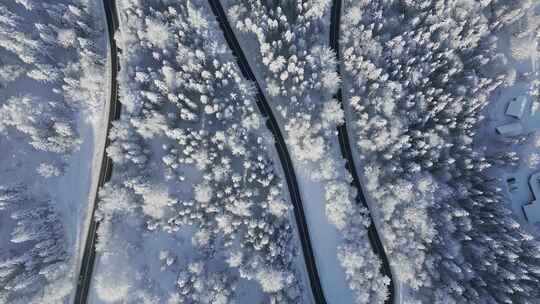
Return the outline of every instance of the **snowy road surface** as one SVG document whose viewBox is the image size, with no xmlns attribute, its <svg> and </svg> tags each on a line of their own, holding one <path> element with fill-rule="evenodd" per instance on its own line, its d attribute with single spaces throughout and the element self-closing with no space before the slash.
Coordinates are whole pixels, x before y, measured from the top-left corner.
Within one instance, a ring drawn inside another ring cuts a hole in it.
<svg viewBox="0 0 540 304">
<path fill-rule="evenodd" d="M 110 93 L 109 116 L 106 133 L 107 137 L 113 121 L 120 117 L 120 104 L 117 99 L 117 89 L 116 76 L 119 68 L 117 58 L 117 51 L 116 44 L 114 40 L 114 32 L 118 27 L 117 16 L 116 16 L 114 0 L 110 1 L 103 1 L 107 20 L 108 33 L 109 37 L 111 78 Z M 89 227 L 80 270 L 75 297 L 75 303 L 86 303 L 91 280 L 95 256 L 95 249 L 97 234 L 98 222 L 95 221 L 94 216 L 95 210 L 97 206 L 98 195 L 96 194 Z M 102 164 L 100 170 L 98 188 L 97 186 L 96 191 L 110 179 L 113 165 L 111 160 L 106 154 L 106 149 L 110 143 L 107 138 L 103 151 Z"/>
</svg>

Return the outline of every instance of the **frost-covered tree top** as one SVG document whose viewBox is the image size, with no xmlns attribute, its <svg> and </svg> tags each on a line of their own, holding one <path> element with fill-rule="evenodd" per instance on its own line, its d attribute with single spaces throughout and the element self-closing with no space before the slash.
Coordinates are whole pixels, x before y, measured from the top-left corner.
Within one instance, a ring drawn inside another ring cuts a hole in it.
<svg viewBox="0 0 540 304">
<path fill-rule="evenodd" d="M 533 287 L 538 282 L 539 248 L 537 242 L 518 225 L 504 205 L 506 199 L 497 184 L 486 173 L 496 162 L 511 163 L 513 158 L 510 154 L 490 155 L 475 149 L 476 132 L 483 118 L 483 111 L 492 99 L 491 94 L 513 77 L 505 75 L 510 69 L 501 65 L 506 55 L 499 48 L 504 31 L 512 31 L 530 7 L 531 1 L 424 1 L 418 2 L 388 1 L 382 2 L 346 1 L 342 32 L 342 47 L 344 59 L 344 82 L 352 88 L 347 94 L 356 119 L 355 127 L 359 150 L 367 159 L 365 173 L 369 181 L 368 189 L 381 207 L 380 215 L 385 221 L 383 232 L 390 254 L 390 260 L 402 280 L 418 292 L 413 295 L 423 302 L 442 303 L 531 303 L 540 295 Z M 512 55 L 519 57 L 527 51 L 515 41 Z"/>
<path fill-rule="evenodd" d="M 122 251 L 115 248 L 112 231 L 141 222 L 146 234 L 166 234 L 187 240 L 183 250 L 175 249 L 175 255 L 184 256 L 187 261 L 160 266 L 178 276 L 174 290 L 169 290 L 170 301 L 205 303 L 231 303 L 235 296 L 236 285 L 245 280 L 254 281 L 265 299 L 272 301 L 296 301 L 301 294 L 294 261 L 296 255 L 289 215 L 290 205 L 285 201 L 281 183 L 268 149 L 270 145 L 263 120 L 256 107 L 253 85 L 243 78 L 210 11 L 203 2 L 165 4 L 156 3 L 145 5 L 121 0 L 125 13 L 121 17 L 121 30 L 117 34 L 121 55 L 120 88 L 123 114 L 120 121 L 114 123 L 107 152 L 115 164 L 115 172 L 123 172 L 101 191 L 100 215 L 106 227 L 100 232 L 102 243 L 99 248 L 114 255 Z M 140 279 L 129 279 L 130 290 L 144 285 Z M 223 272 L 210 266 L 223 263 Z M 139 253 L 127 250 L 131 259 Z M 269 282 L 267 278 L 282 278 L 277 282 Z M 150 277 L 151 281 L 157 282 L 158 277 Z M 152 288 L 142 288 L 151 294 Z"/>
<path fill-rule="evenodd" d="M 0 2 L 0 155 L 0 218 L 2 234 L 0 241 L 0 303 L 60 303 L 68 301 L 74 288 L 74 240 L 79 232 L 75 228 L 80 215 L 86 210 L 86 200 L 90 171 L 85 162 L 91 162 L 92 131 L 86 123 L 99 120 L 104 101 L 105 63 L 105 42 L 100 12 L 89 0 L 54 0 L 50 1 L 16 0 Z M 73 165 L 80 166 L 71 172 L 72 182 L 68 187 L 62 182 L 66 169 Z M 73 155 L 79 151 L 84 140 L 88 148 L 74 159 Z"/>
</svg>

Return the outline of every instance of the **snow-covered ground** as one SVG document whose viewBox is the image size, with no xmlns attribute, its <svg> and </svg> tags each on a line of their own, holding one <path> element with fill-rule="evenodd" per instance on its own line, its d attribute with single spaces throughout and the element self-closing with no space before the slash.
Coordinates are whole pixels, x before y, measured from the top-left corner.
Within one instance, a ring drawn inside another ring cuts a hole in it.
<svg viewBox="0 0 540 304">
<path fill-rule="evenodd" d="M 355 201 L 355 190 L 350 185 L 350 177 L 345 168 L 338 141 L 336 126 L 343 122 L 343 114 L 337 102 L 331 98 L 339 86 L 339 77 L 336 72 L 335 54 L 329 49 L 330 9 L 333 1 L 322 1 L 299 7 L 271 7 L 257 0 L 250 4 L 225 0 L 229 19 L 260 85 L 275 114 L 291 154 L 300 188 L 316 261 L 327 302 L 332 303 L 380 303 L 387 294 L 384 286 L 388 282 L 381 276 L 379 259 L 372 251 L 364 225 L 370 224 L 363 210 Z M 274 27 L 279 23 L 281 27 Z"/>
<path fill-rule="evenodd" d="M 343 268 L 338 258 L 338 248 L 344 242 L 343 237 L 335 227 L 328 220 L 325 208 L 325 197 L 324 184 L 319 182 L 312 182 L 310 176 L 311 172 L 309 166 L 297 166 L 295 167 L 305 206 L 307 220 L 321 282 L 324 289 L 325 294 L 328 303 L 354 303 L 354 296 L 347 283 Z"/>
<path fill-rule="evenodd" d="M 108 43 L 108 39 L 104 39 L 107 46 L 105 69 L 105 77 L 103 87 L 103 94 L 104 100 L 99 115 L 94 117 L 91 122 L 93 129 L 93 154 L 90 161 L 90 179 L 88 182 L 89 190 L 87 198 L 88 203 L 85 207 L 85 212 L 81 212 L 82 218 L 77 227 L 78 229 L 77 240 L 75 244 L 76 259 L 76 273 L 78 273 L 83 256 L 88 234 L 88 229 L 92 220 L 92 215 L 94 206 L 98 192 L 100 171 L 103 160 L 105 145 L 107 137 L 106 131 L 109 118 L 110 101 L 111 80 L 110 55 Z M 103 13 L 101 16 L 105 32 L 107 30 L 105 14 Z M 98 9 L 103 9 L 103 3 L 99 1 Z M 106 32 L 104 34 L 106 38 L 109 33 Z M 73 278 L 78 281 L 78 275 Z"/>
<path fill-rule="evenodd" d="M 96 144 L 99 134 L 100 118 L 105 100 L 105 37 L 100 4 L 86 1 L 53 1 L 46 3 L 17 1 L 0 4 L 0 13 L 4 19 L 0 21 L 0 152 L 4 157 L 0 158 L 0 190 L 1 194 L 0 221 L 2 225 L 0 243 L 0 264 L 5 275 L 0 280 L 0 303 L 57 303 L 69 300 L 74 289 L 78 270 L 79 250 L 83 243 L 89 204 Z M 21 267 L 26 269 L 22 274 L 10 272 Z"/>
<path fill-rule="evenodd" d="M 271 139 L 256 109 L 251 89 L 242 78 L 205 1 L 165 5 L 161 3 L 145 4 L 117 0 L 121 31 L 115 35 L 121 52 L 119 81 L 122 116 L 110 133 L 111 145 L 107 152 L 114 162 L 112 180 L 100 191 L 98 245 L 98 254 L 90 296 L 91 303 L 143 302 L 174 303 L 184 301 L 198 303 L 306 302 L 308 296 L 303 282 L 302 261 L 297 252 L 297 244 L 291 219 L 291 208 L 273 160 Z"/>
<path fill-rule="evenodd" d="M 515 81 L 509 85 L 499 89 L 492 96 L 493 101 L 486 110 L 486 118 L 480 129 L 479 144 L 489 150 L 498 151 L 502 153 L 515 153 L 519 159 L 510 166 L 495 166 L 491 171 L 492 176 L 500 179 L 501 186 L 509 200 L 509 207 L 520 224 L 540 239 L 540 223 L 527 219 L 523 207 L 540 198 L 534 197 L 532 190 L 536 185 L 529 185 L 531 176 L 540 171 L 540 103 L 539 96 L 540 74 L 536 66 L 539 55 L 538 46 L 539 37 L 537 31 L 532 28 L 527 32 L 520 33 L 517 27 L 498 33 L 500 40 L 499 47 L 509 60 L 509 64 L 515 72 Z M 524 105 L 523 117 L 514 117 L 507 114 L 507 110 L 510 103 L 520 99 L 525 99 Z M 500 134 L 495 131 L 497 127 L 517 123 L 521 125 L 521 130 L 516 134 Z M 537 18 L 538 6 L 526 18 L 532 19 Z M 536 212 L 532 211 L 530 217 L 540 216 L 540 207 Z"/>
<path fill-rule="evenodd" d="M 501 46 L 504 41 L 499 33 L 514 27 L 518 32 L 537 22 L 537 15 L 528 21 L 529 1 L 497 2 L 460 1 L 456 2 L 393 3 L 344 1 L 344 16 L 342 24 L 342 46 L 344 62 L 344 79 L 352 129 L 356 144 L 362 158 L 359 162 L 371 209 L 386 247 L 398 289 L 395 299 L 435 303 L 473 303 L 524 302 L 534 300 L 538 294 L 529 279 L 520 275 L 526 273 L 537 280 L 536 271 L 538 248 L 528 235 L 515 223 L 503 205 L 507 199 L 500 195 L 498 185 L 485 173 L 495 164 L 512 164 L 512 154 L 495 155 L 493 147 L 483 150 L 482 139 L 489 139 L 477 128 L 490 104 L 495 104 L 491 97 L 513 81 L 512 63 Z M 495 270 L 510 264 L 514 266 L 507 271 L 515 275 L 493 275 Z M 535 48 L 525 42 L 520 45 L 520 53 Z M 481 280 L 486 283 L 479 287 L 474 280 Z"/>
<path fill-rule="evenodd" d="M 377 229 L 377 231 L 383 231 L 382 227 L 387 224 L 381 219 L 382 215 L 379 208 L 371 195 L 371 192 L 366 189 L 364 192 L 364 196 L 369 207 L 371 216 L 373 223 Z M 400 277 L 400 273 L 396 271 L 390 260 L 390 269 L 394 283 L 394 304 L 407 303 L 403 301 L 407 296 L 407 292 L 404 288 L 403 280 Z M 357 168 L 361 185 L 368 185 L 370 181 L 366 177 L 363 173 L 364 173 L 365 158 L 359 153 L 359 150 L 354 147 L 351 150 L 355 164 Z M 344 101 L 344 113 L 346 121 L 350 122 L 354 122 L 354 118 L 352 110 L 347 99 L 351 97 L 345 92 L 348 92 L 347 82 L 343 83 Z M 353 123 L 349 123 L 348 128 L 349 134 L 355 134 L 356 130 Z M 384 237 L 380 239 L 386 249 L 387 248 Z M 352 137 L 351 142 L 354 142 L 354 137 Z"/>
<path fill-rule="evenodd" d="M 274 141 L 256 105 L 254 85 L 243 78 L 206 0 L 176 1 L 149 1 L 117 0 L 121 31 L 115 34 L 121 51 L 119 79 L 122 116 L 109 134 L 111 144 L 107 151 L 114 163 L 113 180 L 98 190 L 98 178 L 106 136 L 110 72 L 107 57 L 105 20 L 101 0 L 17 0 L 0 2 L 0 304 L 71 303 L 92 208 L 99 190 L 97 255 L 89 303 L 314 303 L 300 246 L 295 218 Z M 341 28 L 342 80 L 336 71 L 335 53 L 328 46 L 331 1 L 223 0 L 230 22 L 281 128 L 296 172 L 320 280 L 328 303 L 379 304 L 386 300 L 389 280 L 381 274 L 381 261 L 370 246 L 366 226 L 376 225 L 391 265 L 396 303 L 536 303 L 540 297 L 540 204 L 540 76 L 537 70 L 540 17 L 540 4 L 530 0 L 454 1 L 344 1 Z M 346 120 L 354 157 L 374 223 L 370 222 L 366 209 L 355 202 L 355 191 L 341 155 L 336 128 Z M 345 111 L 333 97 L 341 85 Z"/>
<path fill-rule="evenodd" d="M 293 161 L 297 179 L 303 201 L 305 213 L 314 253 L 321 283 L 328 303 L 354 303 L 354 297 L 346 281 L 345 272 L 338 258 L 338 249 L 344 242 L 344 238 L 342 234 L 329 219 L 326 209 L 326 196 L 325 191 L 326 181 L 321 181 L 313 180 L 313 173 L 319 171 L 318 165 L 312 164 L 301 164 Z M 328 154 L 335 159 L 340 159 L 339 145 L 336 135 L 332 140 L 332 154 Z M 286 123 L 284 118 L 278 115 L 277 119 L 282 129 Z M 273 112 L 278 113 L 275 108 Z"/>
</svg>

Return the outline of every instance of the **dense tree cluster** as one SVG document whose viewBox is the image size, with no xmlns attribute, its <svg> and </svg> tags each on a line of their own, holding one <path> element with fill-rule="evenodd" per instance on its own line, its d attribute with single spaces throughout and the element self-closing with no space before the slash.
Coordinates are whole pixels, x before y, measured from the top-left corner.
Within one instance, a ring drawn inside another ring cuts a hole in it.
<svg viewBox="0 0 540 304">
<path fill-rule="evenodd" d="M 63 279 L 68 275 L 69 267 L 67 263 L 69 256 L 65 247 L 66 243 L 64 229 L 52 202 L 48 201 L 39 202 L 27 195 L 25 187 L 18 185 L 0 187 L 0 214 L 8 213 L 14 225 L 10 235 L 10 244 L 4 244 L 0 250 L 0 303 L 53 303 L 59 301 L 68 295 L 72 287 L 70 281 Z"/>
<path fill-rule="evenodd" d="M 497 163 L 513 161 L 513 155 L 490 155 L 474 148 L 475 129 L 483 118 L 482 111 L 490 100 L 490 95 L 498 86 L 512 83 L 503 64 L 507 55 L 497 52 L 498 32 L 522 26 L 530 19 L 522 18 L 530 7 L 532 1 L 455 1 L 428 0 L 424 1 L 345 1 L 345 14 L 342 25 L 342 47 L 344 55 L 345 83 L 351 88 L 346 93 L 355 121 L 358 146 L 365 159 L 370 193 L 379 207 L 380 215 L 384 220 L 384 238 L 390 253 L 390 259 L 400 279 L 418 291 L 415 296 L 424 303 L 533 303 L 539 298 L 540 262 L 540 245 L 520 228 L 504 205 L 506 199 L 492 178 L 487 176 L 486 169 Z"/>
<path fill-rule="evenodd" d="M 265 68 L 265 73 L 261 76 L 267 92 L 274 99 L 286 99 L 291 110 L 305 109 L 306 105 L 315 106 L 313 102 L 302 100 L 308 96 L 314 98 L 319 95 L 327 97 L 337 90 L 340 80 L 336 70 L 336 61 L 334 52 L 325 44 L 321 42 L 320 37 L 326 33 L 327 21 L 331 1 L 315 1 L 308 3 L 300 1 L 292 1 L 287 3 L 269 4 L 264 1 L 255 0 L 251 1 L 231 1 L 231 6 L 228 12 L 231 22 L 240 33 L 252 34 L 259 45 L 257 57 L 260 58 Z"/>
<path fill-rule="evenodd" d="M 172 298 L 176 302 L 170 301 L 173 303 L 187 303 L 216 304 L 225 304 L 230 303 L 230 299 L 234 288 L 228 281 L 228 277 L 226 273 L 219 273 L 211 272 L 206 269 L 208 267 L 202 262 L 193 262 L 186 267 L 186 270 L 181 271 L 176 282 L 179 290 L 178 295 Z"/>
<path fill-rule="evenodd" d="M 122 52 L 120 81 L 121 101 L 125 111 L 120 121 L 115 124 L 110 136 L 111 142 L 108 153 L 113 160 L 118 177 L 101 191 L 100 215 L 107 230 L 100 231 L 100 242 L 113 246 L 111 239 L 118 222 L 130 222 L 129 218 L 137 218 L 145 222 L 147 230 L 157 233 L 164 232 L 174 235 L 191 235 L 191 244 L 198 256 L 167 268 L 178 270 L 177 291 L 173 298 L 182 303 L 229 303 L 234 300 L 234 282 L 244 279 L 257 281 L 271 302 L 297 302 L 302 295 L 295 264 L 296 251 L 289 212 L 290 206 L 285 201 L 281 182 L 267 148 L 271 146 L 264 123 L 255 103 L 252 85 L 242 77 L 215 21 L 204 1 L 169 4 L 157 3 L 149 4 L 124 1 L 119 3 L 122 23 L 118 39 Z M 209 265 L 223 263 L 220 273 Z"/>
<path fill-rule="evenodd" d="M 3 4 L 0 9 L 3 18 L 0 23 L 1 82 L 0 87 L 6 91 L 1 95 L 14 94 L 1 105 L 3 114 L 2 123 L 11 126 L 30 136 L 33 144 L 44 150 L 59 153 L 70 152 L 77 144 L 77 136 L 72 118 L 74 109 L 80 109 L 94 113 L 103 102 L 103 88 L 104 60 L 96 40 L 103 36 L 103 29 L 88 12 L 87 4 L 77 1 L 56 1 L 45 3 L 34 1 L 24 1 L 20 4 L 29 11 L 22 12 L 20 7 L 12 8 Z M 21 95 L 21 91 L 13 91 L 14 81 L 35 82 L 37 87 L 43 87 L 51 91 L 39 97 L 29 89 Z M 33 22 L 27 22 L 23 19 L 26 14 L 36 18 Z M 41 121 L 47 126 L 36 126 L 33 120 Z M 35 128 L 44 130 L 39 133 Z M 47 128 L 54 131 L 46 132 Z"/>
<path fill-rule="evenodd" d="M 302 168 L 309 170 L 313 181 L 319 182 L 324 189 L 325 195 L 324 201 L 327 218 L 343 237 L 343 242 L 338 251 L 338 259 L 344 268 L 349 285 L 354 292 L 357 303 L 383 303 L 388 295 L 386 286 L 390 281 L 380 273 L 380 260 L 370 247 L 366 228 L 371 224 L 366 214 L 366 210 L 356 203 L 356 190 L 350 184 L 350 176 L 346 170 L 336 142 L 336 128 L 344 122 L 344 114 L 338 101 L 332 98 L 341 84 L 337 69 L 337 62 L 335 54 L 325 41 L 328 36 L 331 1 L 292 1 L 284 3 L 270 3 L 266 1 L 253 0 L 249 1 L 229 1 L 229 17 L 237 32 L 257 44 L 259 52 L 254 54 L 263 64 L 263 72 L 257 75 L 265 89 L 267 95 L 279 111 L 285 123 L 284 132 L 291 154 L 298 162 Z M 358 253 L 364 254 L 361 259 Z"/>
<path fill-rule="evenodd" d="M 74 286 L 72 279 L 74 265 L 73 250 L 68 249 L 75 237 L 71 238 L 67 233 L 77 234 L 76 229 L 65 231 L 63 213 L 59 206 L 64 200 L 56 198 L 55 187 L 46 187 L 44 183 L 54 184 L 64 172 L 64 167 L 69 164 L 70 157 L 79 147 L 82 141 L 76 121 L 76 116 L 84 112 L 90 118 L 98 119 L 97 114 L 104 102 L 104 51 L 105 43 L 101 17 L 94 14 L 102 9 L 85 0 L 57 0 L 51 1 L 17 0 L 0 3 L 0 132 L 2 151 L 0 179 L 0 221 L 2 236 L 0 243 L 0 303 L 62 303 L 68 299 Z M 23 185 L 10 188 L 9 183 Z M 69 202 L 81 204 L 86 202 Z"/>
<path fill-rule="evenodd" d="M 81 143 L 73 129 L 73 123 L 68 112 L 65 104 L 44 101 L 35 96 L 27 95 L 10 97 L 0 108 L 0 132 L 6 132 L 7 127 L 12 127 L 30 137 L 29 144 L 39 150 L 61 154 L 65 154 L 71 152 Z"/>
</svg>

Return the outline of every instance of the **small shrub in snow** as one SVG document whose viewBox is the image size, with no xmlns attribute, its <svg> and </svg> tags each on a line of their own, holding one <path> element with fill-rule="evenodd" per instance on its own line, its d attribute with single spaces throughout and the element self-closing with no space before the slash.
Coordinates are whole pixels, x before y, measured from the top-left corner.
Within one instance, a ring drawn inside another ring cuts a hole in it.
<svg viewBox="0 0 540 304">
<path fill-rule="evenodd" d="M 127 298 L 129 292 L 131 292 L 131 286 L 127 283 L 125 278 L 126 274 L 115 269 L 105 269 L 96 275 L 95 282 L 96 293 L 100 300 L 104 301 L 108 303 L 114 303 L 122 300 Z"/>
<path fill-rule="evenodd" d="M 61 176 L 63 172 L 63 168 L 55 164 L 43 163 L 41 163 L 37 169 L 37 172 L 42 176 L 46 178 L 55 177 Z"/>
<path fill-rule="evenodd" d="M 261 285 L 264 292 L 274 293 L 280 290 L 284 287 L 284 279 L 283 275 L 280 271 L 270 270 L 260 270 L 257 275 L 257 279 Z"/>
</svg>

